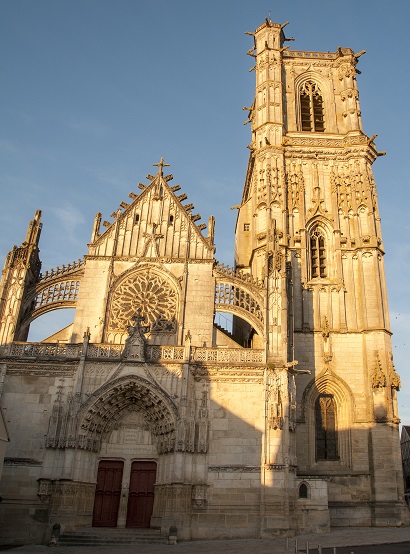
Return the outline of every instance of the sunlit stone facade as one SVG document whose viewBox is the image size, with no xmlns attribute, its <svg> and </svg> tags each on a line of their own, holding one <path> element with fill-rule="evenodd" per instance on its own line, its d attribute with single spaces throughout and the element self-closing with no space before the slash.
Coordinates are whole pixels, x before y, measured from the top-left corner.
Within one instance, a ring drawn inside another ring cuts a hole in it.
<svg viewBox="0 0 410 554">
<path fill-rule="evenodd" d="M 160 160 L 153 176 L 114 211 L 108 223 L 97 213 L 87 253 L 81 260 L 41 275 L 39 255 L 40 211 L 30 223 L 25 241 L 7 256 L 0 287 L 1 403 L 10 438 L 1 483 L 0 521 L 6 542 L 46 542 L 55 522 L 65 530 L 90 526 L 176 528 L 180 539 L 269 536 L 310 531 L 327 532 L 331 526 L 398 525 L 407 522 L 403 499 L 396 394 L 400 381 L 393 365 L 377 198 L 371 167 L 378 154 L 374 141 L 362 132 L 356 77 L 358 54 L 345 47 L 333 52 L 303 52 L 286 49 L 283 26 L 266 20 L 254 33 L 248 54 L 255 59 L 256 92 L 248 112 L 252 135 L 248 170 L 236 224 L 235 269 L 219 265 L 214 257 L 214 218 L 203 224 Z M 38 344 L 26 342 L 30 321 L 50 311 L 67 307 L 76 308 L 73 324 Z M 214 325 L 214 312 L 226 312 L 233 316 L 232 335 Z"/>
</svg>

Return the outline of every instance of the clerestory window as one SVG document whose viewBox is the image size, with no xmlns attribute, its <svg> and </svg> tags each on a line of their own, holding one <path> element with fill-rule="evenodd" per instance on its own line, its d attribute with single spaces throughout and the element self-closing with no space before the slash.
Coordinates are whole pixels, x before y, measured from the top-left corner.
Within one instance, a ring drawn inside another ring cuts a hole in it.
<svg viewBox="0 0 410 554">
<path fill-rule="evenodd" d="M 315 419 L 316 459 L 317 461 L 324 460 L 338 460 L 337 430 L 336 409 L 336 403 L 332 394 L 320 394 L 315 403 Z"/>
<path fill-rule="evenodd" d="M 317 84 L 311 81 L 307 81 L 301 86 L 300 93 L 301 125 L 301 131 L 324 132 L 325 129 L 324 124 L 324 119 L 323 100 L 321 92 Z"/>
<path fill-rule="evenodd" d="M 319 229 L 315 229 L 311 235 L 310 240 L 311 268 L 311 278 L 327 278 L 327 267 L 326 252 L 325 239 L 322 233 Z"/>
</svg>

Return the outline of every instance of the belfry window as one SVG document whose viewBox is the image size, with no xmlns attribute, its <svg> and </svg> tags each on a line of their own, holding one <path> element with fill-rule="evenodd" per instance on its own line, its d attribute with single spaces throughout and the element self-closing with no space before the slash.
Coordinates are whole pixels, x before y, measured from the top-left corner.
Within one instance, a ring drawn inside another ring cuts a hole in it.
<svg viewBox="0 0 410 554">
<path fill-rule="evenodd" d="M 323 99 L 319 87 L 313 81 L 307 81 L 302 86 L 300 90 L 301 127 L 301 131 L 324 132 L 324 122 Z"/>
<path fill-rule="evenodd" d="M 327 278 L 326 255 L 325 240 L 323 235 L 319 229 L 316 229 L 311 235 L 310 241 L 311 259 L 311 278 Z"/>
<path fill-rule="evenodd" d="M 334 396 L 330 394 L 320 394 L 315 403 L 315 425 L 316 459 L 317 461 L 324 460 L 338 460 L 337 434 L 336 423 L 336 406 Z"/>
</svg>

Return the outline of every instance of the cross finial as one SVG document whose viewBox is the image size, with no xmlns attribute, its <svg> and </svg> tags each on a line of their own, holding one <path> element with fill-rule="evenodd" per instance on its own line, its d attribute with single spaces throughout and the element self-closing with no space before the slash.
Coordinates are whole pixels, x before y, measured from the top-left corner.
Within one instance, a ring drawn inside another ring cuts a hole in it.
<svg viewBox="0 0 410 554">
<path fill-rule="evenodd" d="M 169 168 L 170 164 L 165 164 L 163 157 L 161 157 L 159 163 L 155 164 L 152 165 L 158 167 L 158 175 L 163 176 L 163 167 L 168 166 Z"/>
</svg>

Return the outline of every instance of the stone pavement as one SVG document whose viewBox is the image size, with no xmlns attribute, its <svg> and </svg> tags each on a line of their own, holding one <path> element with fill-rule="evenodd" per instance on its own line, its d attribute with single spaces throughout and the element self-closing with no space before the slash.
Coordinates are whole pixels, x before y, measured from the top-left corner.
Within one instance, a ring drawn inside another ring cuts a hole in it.
<svg viewBox="0 0 410 554">
<path fill-rule="evenodd" d="M 289 550 L 286 550 L 286 539 L 247 539 L 196 541 L 180 543 L 174 546 L 168 545 L 140 544 L 136 545 L 81 547 L 58 547 L 54 549 L 55 554 L 171 554 L 293 554 L 295 550 L 295 538 L 289 538 Z M 341 528 L 332 531 L 328 534 L 316 535 L 311 534 L 298 536 L 298 552 L 306 552 L 306 542 L 308 542 L 311 554 L 316 552 L 319 543 L 323 550 L 323 554 L 333 553 L 333 547 L 337 547 L 337 554 L 348 553 L 356 551 L 353 547 L 363 545 L 385 545 L 385 548 L 371 549 L 371 551 L 384 554 L 401 553 L 410 554 L 410 527 L 400 528 L 387 528 L 374 527 L 370 528 Z M 28 545 L 11 549 L 12 553 L 32 553 L 51 552 L 48 546 Z M 367 552 L 367 549 L 359 548 L 358 552 Z M 409 543 L 397 545 L 397 551 L 393 543 Z"/>
</svg>

